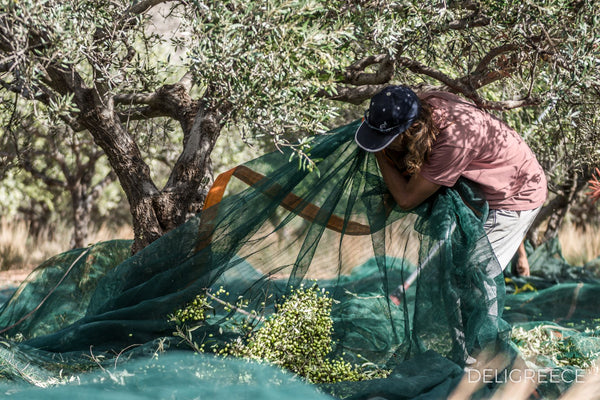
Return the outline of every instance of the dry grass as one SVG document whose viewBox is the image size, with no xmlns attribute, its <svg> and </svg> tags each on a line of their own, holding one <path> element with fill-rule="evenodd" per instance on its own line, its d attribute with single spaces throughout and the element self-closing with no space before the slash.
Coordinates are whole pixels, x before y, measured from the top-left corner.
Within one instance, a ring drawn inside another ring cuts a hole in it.
<svg viewBox="0 0 600 400">
<path fill-rule="evenodd" d="M 0 223 L 0 271 L 11 270 L 30 270 L 52 256 L 68 250 L 71 233 L 70 229 L 65 226 L 58 227 L 52 236 L 48 231 L 42 232 L 37 238 L 29 235 L 26 223 L 22 221 L 9 221 L 2 219 Z M 130 226 L 123 226 L 117 230 L 112 230 L 103 225 L 98 228 L 92 227 L 88 242 L 93 243 L 114 239 L 128 239 L 134 237 Z"/>
<path fill-rule="evenodd" d="M 31 269 L 46 259 L 69 249 L 70 230 L 67 226 L 58 227 L 51 238 L 48 232 L 42 232 L 37 238 L 29 236 L 26 224 L 21 221 L 9 221 L 0 219 L 0 270 L 17 269 Z M 577 229 L 569 224 L 565 224 L 559 234 L 559 238 L 565 258 L 571 265 L 582 265 L 600 255 L 600 228 L 596 226 L 589 226 L 585 232 L 581 229 Z M 133 237 L 131 226 L 124 225 L 117 230 L 109 229 L 104 225 L 98 228 L 92 227 L 88 242 L 93 243 L 114 239 L 129 239 Z M 352 249 L 360 249 L 361 246 L 350 245 Z M 355 238 L 349 237 L 348 240 L 352 242 Z"/>
<path fill-rule="evenodd" d="M 572 265 L 581 265 L 600 256 L 600 227 L 592 225 L 588 226 L 585 231 L 580 228 L 576 228 L 570 224 L 564 224 L 559 233 L 559 239 L 562 249 L 563 255 L 568 262 Z"/>
</svg>

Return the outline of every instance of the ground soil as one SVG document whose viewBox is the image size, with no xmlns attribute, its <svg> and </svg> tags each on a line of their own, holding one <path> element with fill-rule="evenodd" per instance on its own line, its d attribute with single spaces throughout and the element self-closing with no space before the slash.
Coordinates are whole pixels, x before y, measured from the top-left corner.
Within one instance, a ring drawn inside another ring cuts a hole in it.
<svg viewBox="0 0 600 400">
<path fill-rule="evenodd" d="M 32 269 L 13 269 L 6 271 L 0 271 L 0 290 L 5 288 L 18 286 L 30 273 Z"/>
</svg>

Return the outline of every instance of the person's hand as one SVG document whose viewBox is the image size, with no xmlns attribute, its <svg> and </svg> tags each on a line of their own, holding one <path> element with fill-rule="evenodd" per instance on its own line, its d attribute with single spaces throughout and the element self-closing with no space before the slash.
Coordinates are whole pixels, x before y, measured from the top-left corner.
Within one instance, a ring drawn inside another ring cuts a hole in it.
<svg viewBox="0 0 600 400">
<path fill-rule="evenodd" d="M 514 268 L 514 272 L 519 276 L 530 277 L 530 266 L 528 260 L 524 242 L 521 242 L 518 248 L 517 253 L 517 259 L 516 264 Z"/>
<path fill-rule="evenodd" d="M 595 168 L 595 173 L 592 174 L 592 178 L 588 182 L 590 191 L 586 194 L 589 196 L 593 199 L 593 203 L 595 203 L 600 197 L 600 170 L 597 168 Z"/>
<path fill-rule="evenodd" d="M 382 151 L 375 152 L 374 154 L 378 162 L 381 163 L 390 164 L 388 165 L 394 166 L 395 164 L 388 154 L 385 150 L 380 150 Z"/>
<path fill-rule="evenodd" d="M 517 260 L 516 267 L 516 271 L 518 275 L 518 276 L 522 276 L 529 277 L 530 275 L 530 268 L 527 256 L 523 256 L 520 254 Z"/>
<path fill-rule="evenodd" d="M 409 177 L 410 175 L 405 166 L 403 157 L 406 155 L 404 153 L 391 151 L 387 149 L 385 149 L 374 153 L 376 158 L 380 164 L 384 163 L 396 169 L 405 177 Z"/>
</svg>

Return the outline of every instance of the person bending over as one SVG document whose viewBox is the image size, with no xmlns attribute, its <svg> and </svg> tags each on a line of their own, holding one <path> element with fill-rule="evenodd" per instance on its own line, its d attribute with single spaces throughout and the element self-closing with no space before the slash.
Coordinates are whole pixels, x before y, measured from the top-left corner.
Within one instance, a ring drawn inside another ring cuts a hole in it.
<svg viewBox="0 0 600 400">
<path fill-rule="evenodd" d="M 372 98 L 363 122 L 356 131 L 355 140 L 359 147 L 375 154 L 383 178 L 392 196 L 400 208 L 408 210 L 419 205 L 443 186 L 452 187 L 461 176 L 476 183 L 489 205 L 489 214 L 483 228 L 503 271 L 522 244 L 523 238 L 546 199 L 547 193 L 546 177 L 534 154 L 520 136 L 503 121 L 479 108 L 474 104 L 456 95 L 445 92 L 424 92 L 420 97 L 407 86 L 388 86 Z M 521 246 L 519 253 L 520 274 L 528 276 L 529 270 L 524 250 Z"/>
</svg>

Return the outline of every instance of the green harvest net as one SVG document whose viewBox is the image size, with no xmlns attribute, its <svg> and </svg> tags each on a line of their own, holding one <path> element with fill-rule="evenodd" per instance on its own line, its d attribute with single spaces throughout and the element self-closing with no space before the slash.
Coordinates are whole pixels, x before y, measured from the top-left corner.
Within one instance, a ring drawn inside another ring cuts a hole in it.
<svg viewBox="0 0 600 400">
<path fill-rule="evenodd" d="M 569 277 L 579 283 L 555 284 L 567 274 L 568 267 L 547 249 L 532 266 L 554 265 L 546 277 L 510 281 L 509 290 L 534 286 L 541 290 L 505 295 L 504 279 L 481 226 L 488 207 L 466 181 L 444 190 L 410 213 L 395 207 L 379 173 L 375 158 L 354 145 L 355 123 L 318 137 L 310 155 L 318 162 L 319 173 L 298 169 L 296 164 L 288 162 L 291 154 L 271 153 L 244 164 L 217 179 L 206 210 L 135 255 L 129 256 L 130 241 L 110 241 L 60 254 L 41 264 L 0 308 L 0 325 L 3 337 L 0 343 L 0 393 L 13 398 L 185 398 L 215 397 L 281 399 L 342 397 L 347 398 L 446 398 L 461 378 L 463 357 L 491 344 L 497 349 L 509 349 L 510 322 L 520 326 L 562 324 L 563 332 L 581 342 L 581 351 L 600 349 L 592 334 L 573 334 L 594 326 L 597 285 L 592 274 Z M 389 377 L 364 381 L 313 385 L 272 365 L 193 351 L 173 334 L 176 328 L 169 316 L 189 303 L 198 293 L 226 291 L 212 304 L 214 316 L 192 332 L 194 342 L 222 347 L 241 338 L 235 323 L 248 317 L 221 303 L 235 303 L 240 296 L 266 319 L 295 288 L 317 284 L 332 296 L 333 350 L 330 356 L 359 364 L 365 360 L 391 371 Z M 558 392 L 564 388 L 547 387 L 546 393 Z M 400 299 L 399 306 L 390 300 L 390 294 Z M 226 185 L 229 194 L 220 199 Z"/>
</svg>

